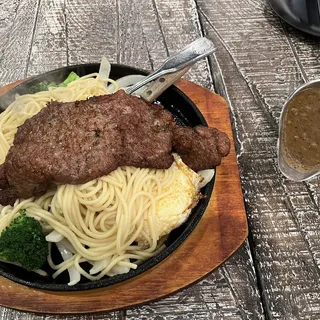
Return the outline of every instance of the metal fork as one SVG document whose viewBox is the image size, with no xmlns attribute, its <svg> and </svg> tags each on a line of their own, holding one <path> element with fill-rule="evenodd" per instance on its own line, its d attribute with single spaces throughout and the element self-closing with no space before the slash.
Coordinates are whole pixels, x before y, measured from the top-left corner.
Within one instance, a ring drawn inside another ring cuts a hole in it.
<svg viewBox="0 0 320 320">
<path fill-rule="evenodd" d="M 192 65 L 201 59 L 216 51 L 214 45 L 209 39 L 202 37 L 194 41 L 172 56 L 165 60 L 161 67 L 136 84 L 130 87 L 126 91 L 126 93 L 131 94 L 143 86 L 159 77 L 159 82 L 155 85 L 146 89 L 146 91 L 139 95 L 148 101 L 152 101 L 158 97 L 162 92 L 185 73 L 187 72 Z M 164 75 L 168 74 L 172 75 L 169 77 Z"/>
</svg>

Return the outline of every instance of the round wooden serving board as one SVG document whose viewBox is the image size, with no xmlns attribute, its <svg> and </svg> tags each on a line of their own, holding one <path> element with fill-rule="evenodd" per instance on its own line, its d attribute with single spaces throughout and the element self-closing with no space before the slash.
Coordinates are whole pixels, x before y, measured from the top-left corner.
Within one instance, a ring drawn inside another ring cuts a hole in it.
<svg viewBox="0 0 320 320">
<path fill-rule="evenodd" d="M 222 165 L 217 168 L 216 177 L 213 194 L 203 217 L 192 233 L 182 245 L 164 261 L 150 270 L 136 277 L 122 283 L 105 288 L 87 291 L 71 292 L 57 292 L 37 290 L 20 285 L 0 276 L 0 305 L 16 309 L 35 312 L 60 314 L 67 313 L 85 313 L 114 310 L 148 302 L 152 300 L 161 298 L 198 281 L 220 265 L 239 248 L 247 236 L 248 229 L 239 176 L 227 103 L 222 97 L 200 86 L 184 80 L 179 80 L 176 85 L 190 97 L 201 111 L 209 124 L 227 133 L 231 140 L 231 154 L 223 160 Z M 19 82 L 0 88 L 0 96 L 19 83 Z"/>
</svg>

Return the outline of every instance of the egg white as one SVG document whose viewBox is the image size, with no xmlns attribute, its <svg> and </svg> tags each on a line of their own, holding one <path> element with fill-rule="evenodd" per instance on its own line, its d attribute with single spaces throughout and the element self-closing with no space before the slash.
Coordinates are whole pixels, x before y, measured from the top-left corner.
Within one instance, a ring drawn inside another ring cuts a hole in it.
<svg viewBox="0 0 320 320">
<path fill-rule="evenodd" d="M 200 183 L 203 179 L 201 175 L 198 174 L 188 167 L 177 154 L 174 154 L 174 162 L 171 167 L 175 172 L 175 180 L 167 189 L 162 191 L 170 193 L 166 196 L 156 201 L 156 223 L 157 233 L 160 238 L 170 233 L 170 232 L 178 227 L 187 220 L 193 207 L 198 203 L 200 196 Z M 144 239 L 138 239 L 139 244 L 141 245 L 145 244 Z M 143 230 L 148 233 L 148 228 L 146 225 Z"/>
</svg>

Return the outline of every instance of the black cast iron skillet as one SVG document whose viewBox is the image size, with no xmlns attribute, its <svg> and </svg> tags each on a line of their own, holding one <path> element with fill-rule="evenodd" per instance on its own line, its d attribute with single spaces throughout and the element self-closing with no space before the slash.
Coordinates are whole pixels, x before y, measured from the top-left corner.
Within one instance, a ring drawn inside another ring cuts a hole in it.
<svg viewBox="0 0 320 320">
<path fill-rule="evenodd" d="M 71 287 L 67 285 L 69 277 L 67 271 L 64 272 L 54 280 L 51 276 L 53 272 L 47 263 L 43 268 L 49 275 L 48 277 L 43 277 L 18 267 L 0 262 L 0 275 L 18 283 L 31 287 L 41 289 L 57 291 L 73 291 L 93 289 L 113 285 L 132 278 L 152 268 L 165 259 L 178 248 L 194 229 L 203 215 L 208 204 L 213 188 L 214 180 L 201 190 L 204 196 L 193 210 L 190 216 L 186 222 L 178 228 L 172 231 L 166 241 L 166 248 L 156 256 L 139 265 L 137 269 L 125 274 L 117 275 L 113 277 L 105 277 L 97 281 L 91 281 L 81 277 L 81 282 Z M 171 86 L 158 98 L 159 102 L 172 113 L 177 123 L 181 125 L 193 126 L 200 125 L 208 126 L 201 113 L 192 101 L 182 92 L 177 87 Z M 44 80 L 58 82 L 62 82 L 72 70 L 81 76 L 99 71 L 99 64 L 85 64 L 66 67 L 51 71 L 28 80 L 0 97 L 0 107 L 3 111 L 14 98 L 16 94 L 24 94 L 28 92 L 28 88 Z M 110 77 L 115 80 L 123 76 L 131 74 L 148 74 L 145 71 L 122 65 L 112 65 Z M 53 252 L 53 257 L 56 263 L 60 261 L 59 252 Z"/>
<path fill-rule="evenodd" d="M 305 32 L 316 36 L 320 36 L 320 0 L 269 0 L 269 2 L 274 11 L 285 21 L 294 27 L 300 30 Z"/>
</svg>

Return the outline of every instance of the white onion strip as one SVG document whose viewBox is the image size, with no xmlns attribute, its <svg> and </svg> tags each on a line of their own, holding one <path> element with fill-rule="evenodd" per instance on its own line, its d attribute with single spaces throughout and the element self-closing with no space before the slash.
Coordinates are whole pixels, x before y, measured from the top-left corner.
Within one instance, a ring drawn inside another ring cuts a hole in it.
<svg viewBox="0 0 320 320">
<path fill-rule="evenodd" d="M 201 188 L 202 188 L 208 184 L 211 181 L 215 174 L 215 169 L 206 169 L 208 170 L 204 170 L 197 172 L 202 178 L 202 180 L 199 185 L 200 187 Z"/>
<path fill-rule="evenodd" d="M 51 242 L 56 243 L 61 241 L 64 237 L 62 234 L 55 230 L 52 231 L 52 232 L 47 235 L 45 239 L 46 239 L 47 242 Z"/>
<path fill-rule="evenodd" d="M 116 80 L 116 81 L 120 88 L 126 89 L 128 87 L 135 84 L 145 78 L 145 76 L 136 74 L 132 75 L 125 76 Z M 114 93 L 115 89 L 115 86 L 112 84 L 111 83 L 108 87 L 108 91 L 112 93 Z"/>
<path fill-rule="evenodd" d="M 111 67 L 111 65 L 108 59 L 104 56 L 103 56 L 101 60 L 100 68 L 99 69 L 99 73 L 100 77 L 104 79 L 108 79 L 110 75 Z"/>
<path fill-rule="evenodd" d="M 70 286 L 72 286 L 76 284 L 80 281 L 81 277 L 80 273 L 79 272 L 76 268 L 75 266 L 72 266 L 68 268 L 68 272 L 69 274 L 70 280 L 68 284 Z M 73 257 L 73 253 L 70 251 L 64 246 L 62 242 L 57 242 L 56 244 L 59 251 L 64 261 L 71 259 Z"/>
</svg>

